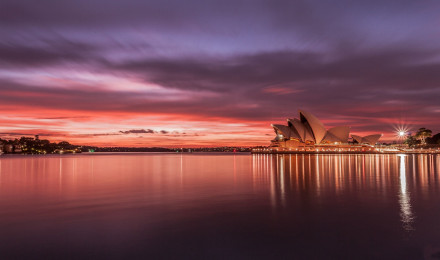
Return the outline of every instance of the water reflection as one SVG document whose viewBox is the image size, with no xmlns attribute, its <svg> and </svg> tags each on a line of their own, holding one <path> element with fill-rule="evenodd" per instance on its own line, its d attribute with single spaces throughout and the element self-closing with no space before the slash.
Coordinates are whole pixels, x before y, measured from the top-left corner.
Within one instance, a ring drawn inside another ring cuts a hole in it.
<svg viewBox="0 0 440 260">
<path fill-rule="evenodd" d="M 364 259 L 421 259 L 421 248 L 427 245 L 437 246 L 440 236 L 438 220 L 440 195 L 439 174 L 440 156 L 424 155 L 264 155 L 174 154 L 106 154 L 51 156 L 0 156 L 0 250 L 2 259 L 32 258 L 37 254 L 42 258 L 100 258 L 92 253 L 104 254 L 102 258 L 131 258 L 135 259 L 178 258 L 204 259 L 223 258 L 265 259 L 273 257 L 300 259 L 358 259 L 365 254 Z"/>
<path fill-rule="evenodd" d="M 400 188 L 399 200 L 401 211 L 401 217 L 404 229 L 410 231 L 408 230 L 413 230 L 412 221 L 413 223 L 413 214 L 411 210 L 410 194 L 409 193 L 407 185 L 406 176 L 406 167 L 405 163 L 407 155 L 398 155 L 400 162 L 399 168 Z"/>
<path fill-rule="evenodd" d="M 403 229 L 407 231 L 414 230 L 415 213 L 411 204 L 411 194 L 429 197 L 429 193 L 438 190 L 439 179 L 438 166 L 440 162 L 439 157 L 434 155 L 302 155 L 292 154 L 290 155 L 253 155 L 253 170 L 254 182 L 258 182 L 262 185 L 270 185 L 271 204 L 273 208 L 282 208 L 287 207 L 290 199 L 292 204 L 296 200 L 302 200 L 303 203 L 318 204 L 327 199 L 337 199 L 341 196 L 363 196 L 359 198 L 360 203 L 375 203 L 375 200 L 400 207 L 400 219 Z"/>
</svg>

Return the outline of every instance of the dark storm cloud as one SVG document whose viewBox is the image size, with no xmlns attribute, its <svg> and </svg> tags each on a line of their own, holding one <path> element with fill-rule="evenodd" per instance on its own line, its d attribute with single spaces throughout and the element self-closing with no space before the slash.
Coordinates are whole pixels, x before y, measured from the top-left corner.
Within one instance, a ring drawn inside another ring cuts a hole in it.
<svg viewBox="0 0 440 260">
<path fill-rule="evenodd" d="M 61 117 L 44 117 L 38 118 L 36 119 L 51 120 L 55 120 L 72 119 L 87 119 L 91 117 L 81 116 L 75 116 L 73 117 L 63 116 Z"/>
<path fill-rule="evenodd" d="M 229 58 L 217 59 L 204 58 L 198 59 L 149 59 L 141 61 L 132 61 L 108 66 L 112 69 L 135 73 L 143 78 L 148 82 L 154 82 L 163 86 L 185 89 L 200 89 L 224 91 L 230 89 L 234 89 L 238 86 L 245 88 L 256 88 L 273 84 L 296 82 L 314 82 L 334 80 L 339 80 L 341 86 L 355 84 L 368 85 L 372 88 L 387 86 L 391 87 L 408 88 L 416 81 L 425 88 L 437 87 L 437 83 L 440 78 L 440 63 L 434 62 L 424 62 L 437 53 L 433 51 L 427 51 L 386 49 L 368 53 L 354 53 L 350 55 L 341 55 L 331 59 L 328 54 L 314 53 L 303 53 L 288 51 L 261 53 L 252 55 L 234 56 Z"/>
<path fill-rule="evenodd" d="M 419 14 L 422 10 L 425 15 L 435 11 L 430 9 L 438 6 L 436 0 L 422 3 L 411 1 L 376 1 L 366 0 L 356 1 L 342 0 L 337 2 L 331 1 L 309 0 L 276 0 L 216 1 L 208 0 L 172 1 L 168 0 L 154 1 L 131 0 L 123 1 L 89 0 L 64 1 L 50 0 L 40 0 L 37 5 L 33 0 L 3 0 L 0 12 L 0 22 L 21 25 L 25 24 L 58 25 L 83 25 L 87 26 L 106 25 L 113 27 L 117 24 L 134 24 L 138 21 L 149 22 L 151 26 L 159 26 L 165 24 L 174 25 L 187 25 L 186 21 L 204 21 L 211 24 L 218 22 L 225 23 L 229 21 L 241 18 L 243 22 L 247 22 L 248 17 L 263 19 L 267 17 L 277 21 L 277 27 L 294 25 L 306 28 L 308 32 L 316 31 L 322 33 L 327 28 L 351 15 L 357 15 L 374 11 L 378 13 L 397 14 Z M 224 21 L 215 20 L 220 16 L 224 17 Z M 323 20 L 335 21 L 332 23 L 322 23 Z"/>
<path fill-rule="evenodd" d="M 411 121 L 418 119 L 418 123 L 427 122 L 432 127 L 436 127 L 428 119 L 438 117 L 438 110 L 430 109 L 437 106 L 440 95 L 440 63 L 430 58 L 436 55 L 436 51 L 399 48 L 390 48 L 361 53 L 340 54 L 330 59 L 326 54 L 289 52 L 287 51 L 234 56 L 227 59 L 191 59 L 133 61 L 111 67 L 111 69 L 134 73 L 148 82 L 154 82 L 160 85 L 172 88 L 214 91 L 222 94 L 222 98 L 211 100 L 206 110 L 215 115 L 245 119 L 269 120 L 275 117 L 279 118 L 295 116 L 297 107 L 313 111 L 322 118 L 331 119 L 341 114 L 351 118 L 343 118 L 344 123 L 352 126 L 352 131 L 374 131 L 374 129 L 382 129 L 390 122 L 389 118 L 402 118 L 403 114 Z M 273 85 L 281 87 L 286 94 L 278 95 L 263 90 Z M 222 107 L 214 113 L 209 107 Z M 237 104 L 244 104 L 240 108 Z"/>
<path fill-rule="evenodd" d="M 439 64 L 431 62 L 420 62 L 430 57 L 432 53 L 427 51 L 395 50 L 381 50 L 374 53 L 343 56 L 330 60 L 326 56 L 315 53 L 300 53 L 287 51 L 234 56 L 220 59 L 161 59 L 127 61 L 119 63 L 106 62 L 100 66 L 116 73 L 130 73 L 142 78 L 147 82 L 153 82 L 167 88 L 176 88 L 184 90 L 206 90 L 220 93 L 220 95 L 198 100 L 169 102 L 159 100 L 163 97 L 159 94 L 156 100 L 143 100 L 142 95 L 128 91 L 112 91 L 88 87 L 52 88 L 25 85 L 14 82 L 2 81 L 1 98 L 4 104 L 20 104 L 80 110 L 176 113 L 223 117 L 234 117 L 242 119 L 257 118 L 264 120 L 278 114 L 274 111 L 286 111 L 283 116 L 293 115 L 298 107 L 327 111 L 330 105 L 333 112 L 348 115 L 362 115 L 374 117 L 379 109 L 385 111 L 390 117 L 402 112 L 402 106 L 396 106 L 396 101 L 401 102 L 406 111 L 428 105 L 436 106 L 439 95 L 440 74 L 436 73 L 440 68 Z M 265 91 L 266 88 L 276 85 L 292 91 L 286 94 L 278 95 Z M 369 108 L 375 103 L 374 109 Z M 35 100 L 36 95 L 41 97 Z"/>
<path fill-rule="evenodd" d="M 166 87 L 184 89 L 217 91 L 228 97 L 218 100 L 218 106 L 225 100 L 240 96 L 238 102 L 261 105 L 259 109 L 254 109 L 255 113 L 260 115 L 271 106 L 276 110 L 282 110 L 286 107 L 310 106 L 318 110 L 326 110 L 325 106 L 331 106 L 339 113 L 351 113 L 346 107 L 358 107 L 375 105 L 376 110 L 388 106 L 396 107 L 396 111 L 401 110 L 393 101 L 407 102 L 405 109 L 412 109 L 411 104 L 418 105 L 435 105 L 439 97 L 440 87 L 440 63 L 434 62 L 425 62 L 436 52 L 426 51 L 386 49 L 366 54 L 362 53 L 336 57 L 331 60 L 325 55 L 316 53 L 276 52 L 234 57 L 219 61 L 218 59 L 152 60 L 128 62 L 111 67 L 112 69 L 135 73 L 149 82 L 153 82 Z M 286 93 L 282 95 L 275 95 L 263 90 L 273 85 L 281 86 Z M 353 109 L 354 113 L 375 114 L 378 110 L 374 111 Z M 225 111 L 225 116 L 230 114 L 235 107 L 231 107 L 231 111 Z"/>
<path fill-rule="evenodd" d="M 253 112 L 248 110 L 239 110 L 234 100 L 221 100 L 221 97 L 210 97 L 201 99 L 163 100 L 164 96 L 149 93 L 145 94 L 126 90 L 117 91 L 113 91 L 106 89 L 99 89 L 87 86 L 53 87 L 30 85 L 2 80 L 0 83 L 0 102 L 3 107 L 25 107 L 40 108 L 72 111 L 107 112 L 118 112 L 140 114 L 138 113 L 191 115 L 197 117 L 232 117 L 245 118 L 249 116 L 254 117 Z M 223 106 L 212 106 L 217 103 Z"/>
<path fill-rule="evenodd" d="M 29 135 L 28 133 L 16 132 L 0 132 L 1 135 L 6 135 L 21 136 L 25 136 Z"/>
<path fill-rule="evenodd" d="M 59 38 L 48 40 L 39 38 L 37 42 L 18 42 L 4 41 L 0 40 L 0 66 L 17 67 L 29 67 L 55 65 L 60 65 L 64 63 L 83 63 L 89 60 L 96 60 L 95 52 L 97 49 L 91 45 L 84 43 L 70 41 L 57 37 Z"/>
<path fill-rule="evenodd" d="M 116 70 L 122 70 L 126 72 L 134 72 L 149 82 L 153 82 L 168 87 L 187 89 L 223 91 L 229 89 L 236 89 L 236 86 L 245 87 L 257 87 L 293 79 L 300 80 L 308 76 L 301 74 L 306 70 L 319 63 L 320 55 L 312 53 L 301 53 L 284 51 L 282 52 L 263 53 L 254 55 L 236 56 L 224 58 L 212 58 L 208 57 L 189 59 L 156 59 L 138 60 L 130 61 L 118 64 L 109 64 L 110 68 Z"/>
<path fill-rule="evenodd" d="M 36 132 L 33 130 L 30 131 L 24 132 L 0 132 L 0 135 L 5 136 L 13 136 L 14 138 L 27 137 L 35 137 L 35 135 L 37 135 L 41 137 L 50 137 L 64 135 L 66 134 L 54 131 L 50 133 L 51 132 Z"/>
<path fill-rule="evenodd" d="M 89 27 L 104 26 L 114 26 L 119 24 L 128 25 L 142 21 L 153 21 L 158 20 L 175 24 L 178 24 L 177 18 L 181 18 L 185 16 L 189 16 L 189 12 L 193 14 L 185 4 L 175 5 L 179 3 L 172 4 L 171 1 L 126 1 L 122 2 L 118 1 L 90 0 L 65 1 L 47 0 L 42 0 L 37 5 L 30 3 L 33 1 L 13 1 L 3 0 L 0 12 L 0 21 L 18 26 L 31 25 L 37 23 L 41 25 L 60 26 L 85 26 Z M 186 14 L 182 13 L 186 10 Z"/>
<path fill-rule="evenodd" d="M 440 83 L 440 43 L 438 21 L 439 1 L 422 2 L 406 1 L 155 1 L 108 1 L 100 0 L 84 1 L 16 1 L 4 0 L 0 5 L 0 67 L 10 70 L 0 75 L 0 102 L 4 105 L 102 112 L 154 113 L 188 115 L 210 118 L 230 118 L 261 121 L 294 116 L 298 107 L 311 110 L 321 117 L 333 119 L 342 114 L 354 125 L 362 126 L 370 119 L 378 120 L 378 127 L 383 117 L 397 117 L 403 113 L 414 118 L 437 117 Z M 44 75 L 47 68 L 58 69 L 72 65 L 78 71 L 94 72 L 156 84 L 167 90 L 179 90 L 181 94 L 143 94 L 121 85 L 116 90 L 99 86 L 70 85 L 50 86 L 34 84 L 31 77 L 9 80 L 1 76 L 22 72 L 23 68 L 35 70 Z M 206 93 L 205 97 L 193 98 L 194 93 Z M 178 95 L 175 99 L 166 99 L 171 95 Z"/>
<path fill-rule="evenodd" d="M 0 34 L 16 34 L 22 32 L 55 32 L 85 39 L 92 37 L 102 37 L 110 35 L 128 41 L 134 40 L 126 37 L 128 33 L 134 33 L 138 37 L 155 38 L 159 35 L 168 41 L 176 41 L 186 46 L 182 50 L 193 44 L 197 48 L 215 52 L 240 50 L 244 51 L 286 49 L 340 48 L 345 51 L 348 46 L 362 49 L 385 44 L 395 44 L 397 39 L 406 44 L 416 43 L 436 46 L 440 42 L 433 31 L 438 32 L 438 12 L 440 5 L 438 1 L 421 2 L 407 1 L 337 1 L 307 1 L 301 0 L 291 1 L 285 0 L 275 1 L 263 0 L 241 1 L 202 1 L 198 0 L 182 1 L 143 1 L 139 0 L 117 1 L 93 0 L 66 1 L 42 0 L 37 4 L 33 1 L 23 1 L 3 0 L 0 9 Z"/>
<path fill-rule="evenodd" d="M 154 134 L 155 132 L 154 130 L 150 129 L 130 129 L 132 130 L 120 131 L 119 131 L 120 133 L 125 134 L 142 134 L 140 133 Z"/>
<path fill-rule="evenodd" d="M 170 134 L 170 136 L 177 136 L 186 135 L 186 133 L 181 133 L 178 131 L 172 131 L 172 132 L 165 130 L 156 131 L 151 129 L 129 129 L 131 130 L 119 131 L 119 133 L 124 134 L 159 134 L 166 135 Z"/>
</svg>

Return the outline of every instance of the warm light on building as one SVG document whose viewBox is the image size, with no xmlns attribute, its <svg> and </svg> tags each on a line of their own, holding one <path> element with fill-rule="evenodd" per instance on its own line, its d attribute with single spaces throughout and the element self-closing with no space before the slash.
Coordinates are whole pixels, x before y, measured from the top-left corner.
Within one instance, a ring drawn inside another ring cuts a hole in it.
<svg viewBox="0 0 440 260">
<path fill-rule="evenodd" d="M 299 118 L 287 119 L 287 125 L 271 124 L 276 134 L 275 138 L 272 142 L 272 147 L 277 147 L 279 151 L 281 148 L 300 147 L 310 147 L 311 150 L 319 151 L 318 147 L 314 147 L 323 145 L 330 146 L 337 146 L 339 147 L 348 145 L 349 142 L 350 126 L 339 126 L 328 129 L 326 129 L 323 123 L 316 117 L 312 114 L 303 110 L 299 110 Z M 376 134 L 363 137 L 355 135 L 351 135 L 354 141 L 359 144 L 375 145 L 382 135 L 380 134 Z"/>
</svg>

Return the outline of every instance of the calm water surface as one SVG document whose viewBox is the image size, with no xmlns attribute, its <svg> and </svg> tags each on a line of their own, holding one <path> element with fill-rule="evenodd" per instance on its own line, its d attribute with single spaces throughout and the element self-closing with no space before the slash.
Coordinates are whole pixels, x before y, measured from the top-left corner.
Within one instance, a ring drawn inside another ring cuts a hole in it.
<svg viewBox="0 0 440 260">
<path fill-rule="evenodd" d="M 0 156 L 0 258 L 64 258 L 142 258 L 146 259 L 195 258 L 224 259 L 269 258 L 312 259 L 440 259 L 440 156 L 430 155 L 237 155 L 225 154 L 92 154 L 53 156 Z"/>
</svg>

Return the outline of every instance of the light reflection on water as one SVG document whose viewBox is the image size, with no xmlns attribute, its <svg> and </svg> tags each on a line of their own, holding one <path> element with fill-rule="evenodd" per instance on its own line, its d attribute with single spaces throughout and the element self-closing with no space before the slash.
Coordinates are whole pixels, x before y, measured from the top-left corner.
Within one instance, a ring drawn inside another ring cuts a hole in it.
<svg viewBox="0 0 440 260">
<path fill-rule="evenodd" d="M 76 257 L 137 258 L 141 257 L 242 258 L 294 257 L 299 258 L 348 258 L 417 259 L 426 255 L 426 250 L 440 246 L 440 223 L 439 155 L 243 155 L 205 154 L 122 154 L 90 155 L 85 154 L 60 156 L 0 156 L 0 252 L 7 258 L 27 257 L 37 255 L 44 257 Z"/>
<path fill-rule="evenodd" d="M 400 162 L 399 168 L 400 188 L 399 201 L 401 209 L 401 214 L 403 226 L 406 230 L 412 230 L 413 228 L 412 224 L 413 218 L 413 214 L 411 208 L 410 196 L 407 185 L 406 180 L 406 155 L 398 155 Z"/>
<path fill-rule="evenodd" d="M 415 216 L 411 204 L 411 193 L 407 179 L 413 187 L 419 189 L 415 191 L 425 197 L 432 191 L 438 192 L 439 176 L 439 157 L 434 155 L 311 155 L 302 155 L 294 154 L 290 155 L 253 155 L 253 169 L 254 183 L 259 181 L 264 185 L 270 185 L 272 207 L 284 207 L 287 188 L 296 196 L 301 196 L 303 190 L 314 193 L 318 202 L 322 196 L 342 194 L 349 195 L 353 192 L 374 191 L 378 194 L 383 194 L 381 199 L 385 200 L 397 198 L 401 211 L 400 215 L 403 229 L 410 231 L 414 229 L 413 222 Z M 398 185 L 397 196 L 393 196 Z M 269 173 L 270 178 L 263 177 Z"/>
</svg>

